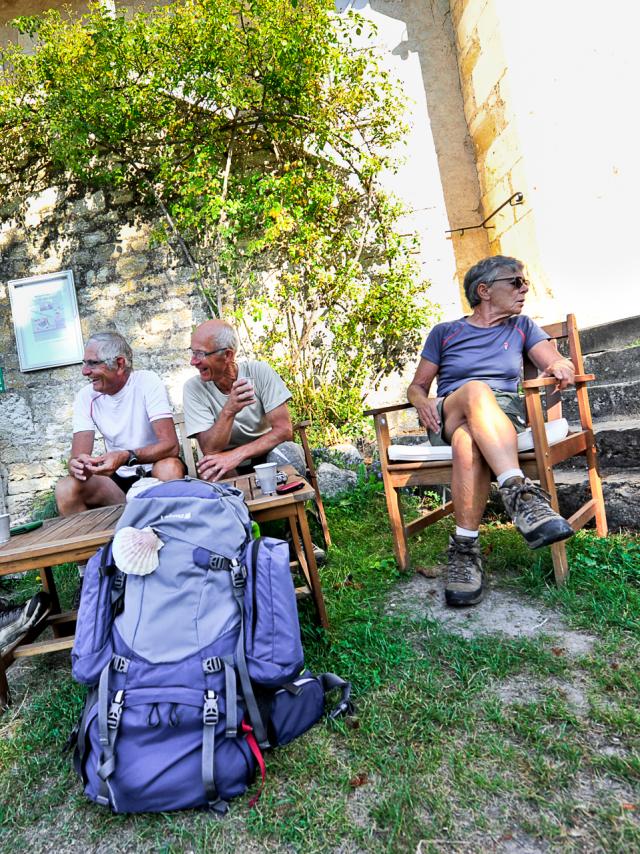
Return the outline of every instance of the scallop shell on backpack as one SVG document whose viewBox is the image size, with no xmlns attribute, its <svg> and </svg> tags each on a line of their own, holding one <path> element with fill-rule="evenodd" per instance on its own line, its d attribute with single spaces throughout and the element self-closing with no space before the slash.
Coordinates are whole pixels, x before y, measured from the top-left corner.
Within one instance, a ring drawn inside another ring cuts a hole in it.
<svg viewBox="0 0 640 854">
<path fill-rule="evenodd" d="M 112 553 L 115 564 L 123 573 L 143 576 L 151 573 L 159 566 L 159 558 L 158 553 L 164 544 L 163 542 L 150 527 L 139 529 L 132 527 L 124 527 L 117 532 L 114 538 L 112 546 Z"/>
</svg>

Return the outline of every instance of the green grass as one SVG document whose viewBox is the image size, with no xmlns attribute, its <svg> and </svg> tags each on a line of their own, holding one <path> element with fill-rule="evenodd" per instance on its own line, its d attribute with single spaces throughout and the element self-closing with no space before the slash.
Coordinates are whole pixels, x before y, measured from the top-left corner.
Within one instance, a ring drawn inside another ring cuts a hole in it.
<svg viewBox="0 0 640 854">
<path fill-rule="evenodd" d="M 555 606 L 569 623 L 599 637 L 592 653 L 576 660 L 556 653 L 548 640 L 487 635 L 468 639 L 447 632 L 436 620 L 389 610 L 385 601 L 404 581 L 393 561 L 383 496 L 375 485 L 362 483 L 353 500 L 336 502 L 327 509 L 334 545 L 321 575 L 332 628 L 328 636 L 313 626 L 310 603 L 303 603 L 301 617 L 308 665 L 314 670 L 334 670 L 353 682 L 358 716 L 335 723 L 324 722 L 302 738 L 268 756 L 268 784 L 256 808 L 249 809 L 247 796 L 234 802 L 230 816 L 222 822 L 198 812 L 151 816 L 113 816 L 86 802 L 61 748 L 81 703 L 82 692 L 69 678 L 67 659 L 61 655 L 33 660 L 19 675 L 14 709 L 0 720 L 0 850 L 53 850 L 72 838 L 80 851 L 93 847 L 158 851 L 412 851 L 493 850 L 501 839 L 523 848 L 527 842 L 560 851 L 640 850 L 640 713 L 637 538 L 613 537 L 603 541 L 585 532 L 570 542 L 571 577 L 565 589 L 555 590 L 548 554 L 531 553 L 511 529 L 494 522 L 484 528 L 485 560 L 495 589 L 501 588 Z M 440 562 L 452 522 L 445 520 L 411 541 L 415 564 L 429 566 Z M 504 703 L 497 692 L 516 678 L 535 688 L 534 696 L 523 695 Z M 577 710 L 557 687 L 578 684 L 587 700 L 585 709 Z M 68 598 L 72 593 L 75 573 L 67 567 L 57 570 Z M 32 577 L 12 592 L 16 599 L 36 588 Z"/>
</svg>

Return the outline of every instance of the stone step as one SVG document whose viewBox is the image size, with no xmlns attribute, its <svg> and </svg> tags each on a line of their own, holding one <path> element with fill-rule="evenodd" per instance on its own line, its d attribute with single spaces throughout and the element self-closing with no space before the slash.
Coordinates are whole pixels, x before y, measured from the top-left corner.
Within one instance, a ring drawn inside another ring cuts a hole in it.
<svg viewBox="0 0 640 854">
<path fill-rule="evenodd" d="M 608 350 L 594 354 L 588 355 L 584 358 L 585 372 L 595 374 L 598 385 L 604 385 L 629 381 L 640 380 L 640 346 L 636 345 L 620 349 Z"/>
<path fill-rule="evenodd" d="M 640 418 L 635 419 L 613 420 L 600 420 L 593 423 L 601 470 L 608 471 L 629 468 L 633 469 L 640 468 Z"/>
<path fill-rule="evenodd" d="M 605 385 L 597 383 L 589 384 L 588 389 L 592 415 L 594 419 L 628 418 L 640 415 L 640 380 L 635 380 L 622 383 L 613 383 Z M 577 400 L 574 390 L 570 389 L 563 393 L 563 415 L 571 422 L 579 420 Z"/>
<path fill-rule="evenodd" d="M 594 353 L 606 350 L 623 348 L 640 342 L 640 316 L 634 316 L 605 324 L 586 328 L 580 330 L 580 339 L 583 354 Z"/>
<path fill-rule="evenodd" d="M 608 523 L 610 532 L 625 530 L 640 531 L 640 469 L 630 469 L 623 472 L 606 474 L 602 476 L 603 492 Z M 555 476 L 560 510 L 565 517 L 572 515 L 590 496 L 586 471 L 578 472 L 556 472 Z"/>
</svg>

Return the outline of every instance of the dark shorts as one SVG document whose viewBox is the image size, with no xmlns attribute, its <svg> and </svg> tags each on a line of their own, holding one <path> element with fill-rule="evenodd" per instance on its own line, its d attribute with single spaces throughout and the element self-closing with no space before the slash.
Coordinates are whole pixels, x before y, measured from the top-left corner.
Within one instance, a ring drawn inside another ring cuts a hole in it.
<svg viewBox="0 0 640 854">
<path fill-rule="evenodd" d="M 241 465 L 239 465 L 236 469 L 239 475 L 247 475 L 252 474 L 255 466 L 261 464 L 267 463 L 267 454 L 244 461 Z"/>
<path fill-rule="evenodd" d="M 148 477 L 151 476 L 151 470 L 143 475 L 136 475 L 129 477 L 122 477 L 117 472 L 111 475 L 110 478 L 124 493 L 126 495 L 131 487 L 138 481 L 144 477 Z"/>
<path fill-rule="evenodd" d="M 522 433 L 526 428 L 526 420 L 524 404 L 524 400 L 516 393 L 496 391 L 494 393 L 498 405 L 507 416 L 513 425 L 517 433 Z M 441 446 L 450 445 L 442 438 L 442 433 L 445 426 L 442 411 L 445 397 L 438 401 L 437 407 L 441 425 L 440 431 L 436 432 L 428 429 L 428 437 L 432 446 Z"/>
</svg>

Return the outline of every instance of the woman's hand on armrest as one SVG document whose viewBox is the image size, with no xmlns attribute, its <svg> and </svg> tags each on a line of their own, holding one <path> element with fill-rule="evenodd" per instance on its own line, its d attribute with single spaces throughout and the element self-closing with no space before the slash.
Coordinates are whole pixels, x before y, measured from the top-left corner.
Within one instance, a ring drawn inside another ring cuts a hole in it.
<svg viewBox="0 0 640 854">
<path fill-rule="evenodd" d="M 575 375 L 575 370 L 572 362 L 564 358 L 560 358 L 548 365 L 543 372 L 543 376 L 555 377 L 558 381 L 558 386 L 561 390 L 574 383 Z"/>
</svg>

